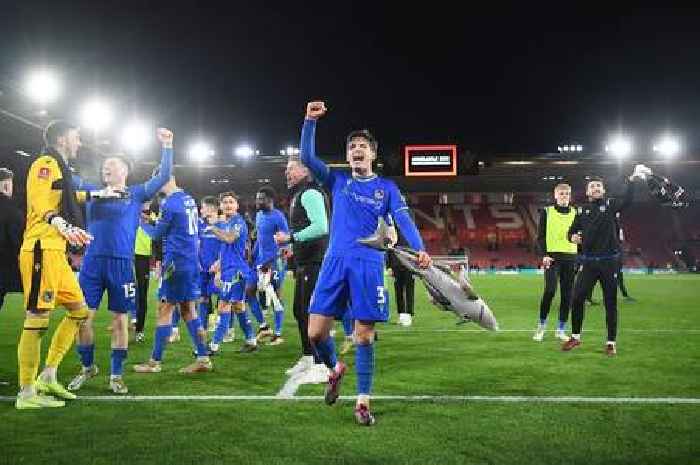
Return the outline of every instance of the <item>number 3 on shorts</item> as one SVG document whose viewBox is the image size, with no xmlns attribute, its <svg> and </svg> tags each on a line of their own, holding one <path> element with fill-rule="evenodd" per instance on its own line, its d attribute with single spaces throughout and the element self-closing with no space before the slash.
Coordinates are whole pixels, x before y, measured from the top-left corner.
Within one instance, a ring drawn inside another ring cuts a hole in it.
<svg viewBox="0 0 700 465">
<path fill-rule="evenodd" d="M 377 291 L 378 299 L 377 301 L 378 305 L 383 305 L 386 303 L 386 299 L 383 286 L 377 286 Z"/>
</svg>

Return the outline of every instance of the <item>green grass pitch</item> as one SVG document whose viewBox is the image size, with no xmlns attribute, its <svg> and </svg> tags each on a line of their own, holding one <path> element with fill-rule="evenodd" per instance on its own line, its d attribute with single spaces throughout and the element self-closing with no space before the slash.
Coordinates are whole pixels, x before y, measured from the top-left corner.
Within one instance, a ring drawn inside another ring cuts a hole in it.
<svg viewBox="0 0 700 465">
<path fill-rule="evenodd" d="M 11 383 L 0 387 L 0 432 L 2 440 L 0 464 L 268 464 L 513 464 L 525 463 L 608 464 L 700 464 L 700 404 L 545 402 L 507 402 L 503 400 L 376 400 L 373 405 L 378 425 L 368 429 L 353 424 L 351 399 L 328 408 L 321 400 L 173 401 L 73 401 L 63 409 L 17 412 L 9 398 L 16 394 L 16 345 L 21 327 L 22 312 L 19 296 L 11 296 L 0 314 L 0 378 Z M 619 302 L 618 357 L 610 359 L 603 354 L 605 336 L 602 306 L 587 308 L 582 347 L 571 353 L 561 353 L 553 332 L 559 303 L 556 296 L 550 316 L 550 330 L 541 344 L 532 341 L 542 287 L 542 276 L 474 276 L 474 284 L 493 309 L 504 332 L 480 332 L 475 325 L 455 325 L 454 317 L 431 306 L 420 284 L 417 289 L 416 317 L 412 328 L 402 328 L 392 322 L 379 327 L 374 390 L 376 395 L 493 396 L 539 396 L 675 398 L 700 399 L 700 304 L 700 276 L 627 276 L 625 282 L 638 303 Z M 154 375 L 134 375 L 130 365 L 147 359 L 151 348 L 156 302 L 151 301 L 146 344 L 132 344 L 124 375 L 132 395 L 221 395 L 274 396 L 285 382 L 284 370 L 296 361 L 299 353 L 296 325 L 288 307 L 285 328 L 286 343 L 251 354 L 239 354 L 240 335 L 214 359 L 215 372 L 193 377 L 178 374 L 177 369 L 192 361 L 185 326 L 181 325 L 182 341 L 166 348 L 164 372 Z M 78 393 L 93 396 L 108 395 L 109 335 L 105 329 L 109 312 L 102 308 L 98 315 L 96 361 L 103 372 Z M 59 370 L 59 379 L 66 384 L 80 367 L 73 349 Z M 350 372 L 344 384 L 344 395 L 355 394 L 354 357 L 349 356 Z M 302 385 L 297 396 L 320 396 L 322 385 Z M 285 302 L 291 302 L 292 281 L 286 281 Z M 62 310 L 52 317 L 51 335 Z M 42 343 L 45 354 L 49 337 Z"/>
</svg>

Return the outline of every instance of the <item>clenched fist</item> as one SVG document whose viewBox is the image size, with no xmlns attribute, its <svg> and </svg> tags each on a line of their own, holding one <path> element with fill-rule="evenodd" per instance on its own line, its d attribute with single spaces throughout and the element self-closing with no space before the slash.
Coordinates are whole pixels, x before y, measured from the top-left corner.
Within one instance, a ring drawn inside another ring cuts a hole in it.
<svg viewBox="0 0 700 465">
<path fill-rule="evenodd" d="M 325 102 L 321 101 L 312 101 L 307 104 L 306 114 L 306 118 L 309 119 L 316 120 L 324 115 L 327 111 L 325 104 Z"/>
<path fill-rule="evenodd" d="M 161 143 L 163 148 L 172 148 L 173 144 L 173 139 L 174 137 L 173 132 L 166 128 L 157 128 L 157 138 Z"/>
</svg>

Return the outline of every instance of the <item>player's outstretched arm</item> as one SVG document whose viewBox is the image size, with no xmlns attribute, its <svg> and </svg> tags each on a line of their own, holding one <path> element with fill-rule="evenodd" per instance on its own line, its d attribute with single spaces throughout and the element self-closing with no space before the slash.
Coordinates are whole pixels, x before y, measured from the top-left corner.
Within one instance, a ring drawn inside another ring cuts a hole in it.
<svg viewBox="0 0 700 465">
<path fill-rule="evenodd" d="M 307 105 L 306 116 L 302 130 L 300 146 L 301 160 L 304 165 L 308 167 L 316 179 L 325 185 L 328 180 L 330 171 L 327 165 L 320 159 L 316 156 L 315 147 L 315 139 L 316 121 L 326 113 L 325 102 L 309 102 Z"/>
<path fill-rule="evenodd" d="M 208 228 L 219 240 L 231 245 L 233 243 L 240 237 L 240 232 L 236 230 L 226 230 L 219 228 L 215 226 L 209 226 Z"/>
<path fill-rule="evenodd" d="M 173 152 L 173 142 L 174 136 L 173 132 L 165 128 L 158 128 L 157 132 L 157 136 L 161 144 L 161 161 L 158 173 L 144 184 L 146 198 L 152 198 L 170 179 L 172 175 L 174 153 Z"/>
</svg>

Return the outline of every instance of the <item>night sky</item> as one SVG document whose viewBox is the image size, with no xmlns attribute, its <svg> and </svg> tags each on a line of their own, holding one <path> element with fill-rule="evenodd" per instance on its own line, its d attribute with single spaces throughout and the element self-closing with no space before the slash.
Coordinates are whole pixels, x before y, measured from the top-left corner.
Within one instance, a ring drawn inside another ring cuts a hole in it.
<svg viewBox="0 0 700 465">
<path fill-rule="evenodd" d="M 143 115 L 158 125 L 173 127 L 180 145 L 201 137 L 214 142 L 218 153 L 229 156 L 233 146 L 245 141 L 271 154 L 290 143 L 296 143 L 306 101 L 324 98 L 330 110 L 318 131 L 321 151 L 342 154 L 345 133 L 354 128 L 368 127 L 379 137 L 380 151 L 391 152 L 406 143 L 454 142 L 477 152 L 552 152 L 563 142 L 575 141 L 599 151 L 608 132 L 623 127 L 643 146 L 661 130 L 672 129 L 684 135 L 691 146 L 700 122 L 700 48 L 699 15 L 696 11 L 640 10 L 612 7 L 588 9 L 532 7 L 486 11 L 423 1 L 414 6 L 353 2 L 228 2 L 209 7 L 148 2 L 132 8 L 125 2 L 77 2 L 48 8 L 19 1 L 16 6 L 4 5 L 0 22 L 0 83 L 18 83 L 27 71 L 38 64 L 47 64 L 62 72 L 65 85 L 63 97 L 50 108 L 53 114 L 74 118 L 81 101 L 92 95 L 107 95 L 117 108 L 115 129 L 132 115 Z"/>
</svg>

